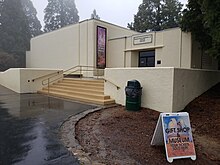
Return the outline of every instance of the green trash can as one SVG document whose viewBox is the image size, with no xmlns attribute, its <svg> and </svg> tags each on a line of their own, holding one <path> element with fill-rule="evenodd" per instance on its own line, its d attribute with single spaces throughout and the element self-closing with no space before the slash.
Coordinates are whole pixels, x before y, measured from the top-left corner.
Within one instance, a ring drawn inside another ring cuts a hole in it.
<svg viewBox="0 0 220 165">
<path fill-rule="evenodd" d="M 142 88 L 140 82 L 136 80 L 132 80 L 127 82 L 127 85 L 125 89 L 126 99 L 126 110 L 131 111 L 139 111 L 141 107 L 141 102 Z"/>
</svg>

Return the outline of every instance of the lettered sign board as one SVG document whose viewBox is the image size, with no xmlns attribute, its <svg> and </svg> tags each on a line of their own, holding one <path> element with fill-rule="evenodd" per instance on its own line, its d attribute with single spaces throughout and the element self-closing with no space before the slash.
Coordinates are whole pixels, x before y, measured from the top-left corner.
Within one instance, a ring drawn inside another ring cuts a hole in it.
<svg viewBox="0 0 220 165">
<path fill-rule="evenodd" d="M 166 155 L 167 161 L 171 163 L 174 159 L 187 158 L 191 158 L 192 160 L 196 160 L 196 156 L 194 144 L 192 134 L 189 117 L 189 114 L 186 112 L 182 112 L 178 113 L 161 113 L 158 120 L 151 143 L 151 145 L 165 145 Z"/>
</svg>

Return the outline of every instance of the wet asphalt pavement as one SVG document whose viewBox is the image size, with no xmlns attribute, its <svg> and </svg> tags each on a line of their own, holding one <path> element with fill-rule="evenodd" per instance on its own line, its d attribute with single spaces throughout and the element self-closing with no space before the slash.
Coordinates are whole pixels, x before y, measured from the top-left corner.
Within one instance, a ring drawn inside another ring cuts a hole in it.
<svg viewBox="0 0 220 165">
<path fill-rule="evenodd" d="M 64 147 L 62 143 L 59 139 L 59 127 L 64 120 L 70 116 L 84 111 L 95 107 L 94 106 L 72 102 L 70 102 L 38 94 L 18 94 L 11 91 L 1 86 L 0 87 L 0 165 L 12 165 L 10 164 L 22 165 L 78 165 L 79 163 L 77 159 Z"/>
</svg>

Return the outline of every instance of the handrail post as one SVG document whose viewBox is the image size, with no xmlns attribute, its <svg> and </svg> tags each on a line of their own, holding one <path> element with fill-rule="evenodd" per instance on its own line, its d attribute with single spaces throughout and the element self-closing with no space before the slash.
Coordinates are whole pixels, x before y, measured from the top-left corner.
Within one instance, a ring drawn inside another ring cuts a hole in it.
<svg viewBox="0 0 220 165">
<path fill-rule="evenodd" d="M 49 94 L 49 77 L 48 79 L 48 96 Z"/>
<path fill-rule="evenodd" d="M 99 76 L 99 68 L 96 68 L 97 72 L 98 72 L 97 76 L 97 80 Z"/>
<path fill-rule="evenodd" d="M 81 74 L 82 66 L 80 64 L 80 77 L 81 79 Z"/>
<path fill-rule="evenodd" d="M 107 79 L 104 78 L 104 81 L 107 82 L 108 82 L 116 87 L 118 91 L 120 88 L 120 87 Z"/>
</svg>

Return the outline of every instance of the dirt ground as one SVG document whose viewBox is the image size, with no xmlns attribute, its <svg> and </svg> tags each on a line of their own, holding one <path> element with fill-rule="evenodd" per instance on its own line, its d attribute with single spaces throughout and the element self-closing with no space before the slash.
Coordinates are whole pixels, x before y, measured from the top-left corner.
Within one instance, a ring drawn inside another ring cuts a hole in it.
<svg viewBox="0 0 220 165">
<path fill-rule="evenodd" d="M 111 108 L 99 111 L 88 115 L 79 121 L 76 127 L 76 136 L 79 142 L 86 152 L 89 153 L 90 157 L 94 162 L 112 165 L 116 164 L 119 165 L 161 165 L 170 164 L 166 161 L 165 150 L 164 146 L 151 146 L 150 144 L 157 121 L 160 113 L 153 110 L 143 108 L 138 112 L 134 112 L 126 111 L 124 107 L 119 106 L 117 107 Z M 194 100 L 183 110 L 189 112 L 195 145 L 196 150 L 197 160 L 193 162 L 190 158 L 184 159 L 176 160 L 171 164 L 188 165 L 194 164 L 199 165 L 220 165 L 220 83 L 218 85 Z"/>
</svg>

